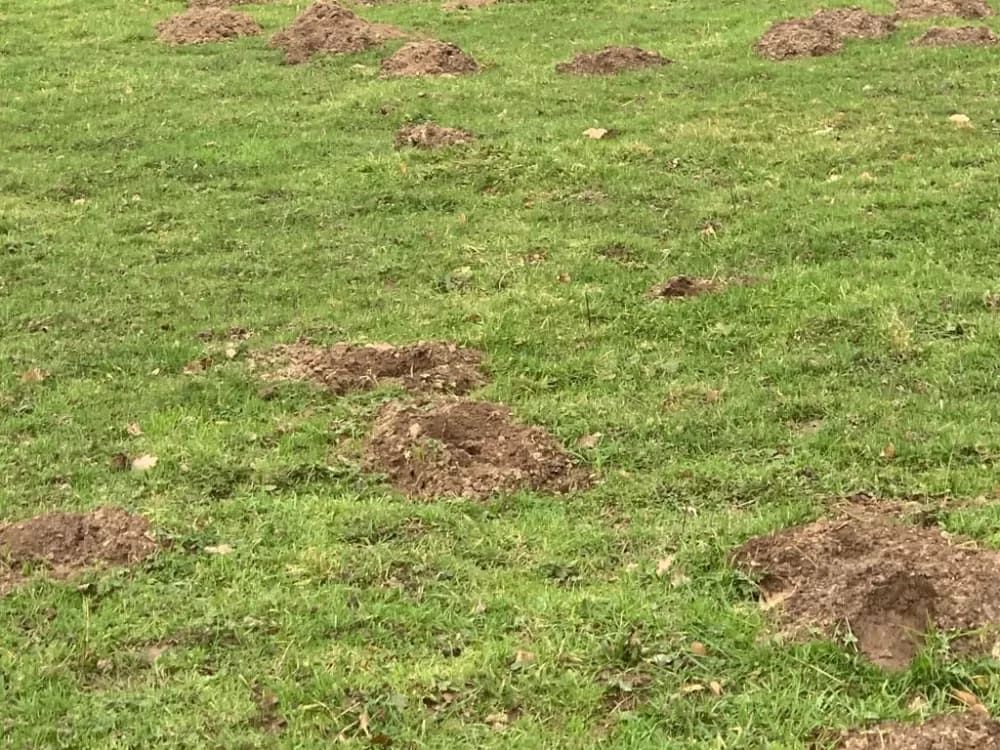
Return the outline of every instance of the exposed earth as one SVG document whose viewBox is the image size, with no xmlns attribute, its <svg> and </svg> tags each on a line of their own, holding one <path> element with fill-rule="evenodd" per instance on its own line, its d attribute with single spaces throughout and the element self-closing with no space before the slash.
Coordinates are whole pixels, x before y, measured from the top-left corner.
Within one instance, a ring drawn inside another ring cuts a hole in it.
<svg viewBox="0 0 1000 750">
<path fill-rule="evenodd" d="M 422 123 L 403 127 L 396 133 L 395 141 L 396 147 L 412 147 L 424 149 L 432 149 L 472 143 L 475 139 L 474 135 L 468 131 L 456 128 L 441 126 L 434 123 Z"/>
<path fill-rule="evenodd" d="M 270 46 L 285 50 L 285 61 L 290 64 L 304 63 L 315 54 L 324 53 L 344 54 L 360 52 L 379 45 L 390 39 L 402 37 L 406 35 L 399 29 L 385 24 L 371 23 L 361 18 L 351 11 L 334 2 L 320 0 L 310 6 L 294 20 L 290 26 L 272 36 Z"/>
<path fill-rule="evenodd" d="M 834 750 L 1000 750 L 1000 722 L 972 712 L 964 714 L 935 716 L 923 724 L 903 724 L 895 722 L 886 722 L 867 729 L 853 730 L 843 733 Z"/>
<path fill-rule="evenodd" d="M 218 7 L 195 7 L 159 23 L 156 26 L 159 41 L 172 45 L 184 45 L 220 42 L 246 36 L 254 36 L 262 33 L 262 29 L 258 23 L 248 15 Z"/>
<path fill-rule="evenodd" d="M 382 63 L 382 73 L 384 77 L 409 77 L 475 74 L 480 68 L 476 61 L 454 44 L 433 40 L 409 42 Z"/>
<path fill-rule="evenodd" d="M 676 275 L 663 282 L 653 285 L 647 292 L 647 296 L 654 298 L 684 298 L 698 296 L 720 290 L 724 284 L 720 279 L 714 278 L 696 277 L 685 275 Z"/>
<path fill-rule="evenodd" d="M 986 0 L 896 0 L 896 16 L 902 20 L 916 20 L 937 17 L 982 18 L 993 15 L 994 11 Z"/>
<path fill-rule="evenodd" d="M 839 52 L 843 47 L 843 39 L 831 30 L 818 27 L 808 19 L 793 19 L 774 23 L 760 38 L 754 48 L 758 55 L 773 60 L 784 60 L 793 58 L 822 56 Z"/>
<path fill-rule="evenodd" d="M 991 46 L 1000 43 L 1000 38 L 990 28 L 983 26 L 978 27 L 970 26 L 962 27 L 933 27 L 912 42 L 913 45 L 922 46 L 955 46 L 960 45 L 983 46 Z"/>
<path fill-rule="evenodd" d="M 580 53 L 568 62 L 556 65 L 556 70 L 561 73 L 580 75 L 611 75 L 621 72 L 665 65 L 671 62 L 657 53 L 633 47 L 608 46 L 597 52 Z"/>
</svg>

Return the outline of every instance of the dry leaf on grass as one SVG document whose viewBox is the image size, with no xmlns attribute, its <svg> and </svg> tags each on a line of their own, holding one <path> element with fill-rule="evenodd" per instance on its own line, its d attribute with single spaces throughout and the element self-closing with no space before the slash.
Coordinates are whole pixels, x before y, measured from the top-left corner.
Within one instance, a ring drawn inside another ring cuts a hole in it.
<svg viewBox="0 0 1000 750">
<path fill-rule="evenodd" d="M 583 130 L 583 135 L 589 139 L 598 140 L 606 138 L 610 135 L 611 131 L 605 128 L 594 127 Z"/>
<path fill-rule="evenodd" d="M 134 437 L 143 436 L 143 431 L 141 427 L 138 423 L 132 422 L 126 425 L 125 430 L 128 435 Z"/>
<path fill-rule="evenodd" d="M 156 456 L 149 454 L 142 454 L 132 459 L 130 465 L 132 471 L 140 472 L 147 471 L 153 468 L 157 465 L 158 459 Z"/>
<path fill-rule="evenodd" d="M 970 118 L 966 114 L 957 113 L 950 116 L 949 120 L 956 128 L 963 129 L 972 129 L 973 125 Z"/>
<path fill-rule="evenodd" d="M 211 555 L 227 555 L 232 553 L 234 549 L 230 544 L 220 544 L 219 545 L 207 546 L 204 548 L 204 552 Z"/>
<path fill-rule="evenodd" d="M 672 555 L 662 559 L 657 563 L 656 570 L 656 574 L 658 577 L 662 577 L 673 567 L 674 557 Z"/>
<path fill-rule="evenodd" d="M 32 383 L 42 382 L 47 379 L 51 375 L 48 371 L 38 368 L 30 368 L 21 374 L 20 379 L 21 383 L 27 384 Z"/>
<path fill-rule="evenodd" d="M 577 447 L 584 449 L 591 449 L 596 447 L 599 443 L 602 437 L 602 433 L 595 433 L 582 436 L 577 440 Z"/>
<path fill-rule="evenodd" d="M 951 692 L 952 697 L 958 702 L 962 704 L 973 712 L 988 716 L 990 711 L 987 708 L 976 695 L 970 692 L 956 689 Z"/>
<path fill-rule="evenodd" d="M 702 642 L 698 641 L 693 641 L 690 646 L 691 653 L 699 657 L 703 657 L 707 656 L 707 648 Z"/>
</svg>

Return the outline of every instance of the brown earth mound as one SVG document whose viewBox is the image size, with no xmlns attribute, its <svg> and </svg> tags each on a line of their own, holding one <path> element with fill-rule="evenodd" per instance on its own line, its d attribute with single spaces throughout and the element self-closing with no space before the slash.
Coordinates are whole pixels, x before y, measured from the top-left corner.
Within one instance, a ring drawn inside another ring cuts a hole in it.
<svg viewBox="0 0 1000 750">
<path fill-rule="evenodd" d="M 90 566 L 134 564 L 155 553 L 157 545 L 149 533 L 149 523 L 144 517 L 132 515 L 118 508 L 105 507 L 86 513 L 53 513 L 14 524 L 0 525 L 0 595 L 7 593 L 24 579 L 25 569 L 33 566 L 44 567 L 56 578 L 67 578 Z"/>
<path fill-rule="evenodd" d="M 656 284 L 647 291 L 647 296 L 653 298 L 682 298 L 693 297 L 717 291 L 723 288 L 724 284 L 721 280 L 713 278 L 694 277 L 685 275 L 679 275 L 670 278 L 664 282 Z"/>
<path fill-rule="evenodd" d="M 476 61 L 453 44 L 433 40 L 409 42 L 382 63 L 382 73 L 384 77 L 449 76 L 475 73 L 480 69 Z"/>
<path fill-rule="evenodd" d="M 300 342 L 292 345 L 279 346 L 254 358 L 254 365 L 264 367 L 269 378 L 286 380 L 290 379 L 311 381 L 337 394 L 372 389 L 384 384 L 398 384 L 410 391 L 464 394 L 484 384 L 487 380 L 481 369 L 483 356 L 480 352 L 446 343 L 424 342 L 398 347 L 386 343 L 364 346 L 342 343 L 327 348 Z"/>
<path fill-rule="evenodd" d="M 754 47 L 755 52 L 762 57 L 774 60 L 783 60 L 796 58 L 821 56 L 838 52 L 843 49 L 843 39 L 831 30 L 819 27 L 809 19 L 792 19 L 775 23 L 762 35 Z"/>
<path fill-rule="evenodd" d="M 856 7 L 827 9 L 817 11 L 809 20 L 816 27 L 830 31 L 842 38 L 873 39 L 883 38 L 894 32 L 897 27 L 893 17 L 873 14 L 862 8 Z"/>
<path fill-rule="evenodd" d="M 623 47 L 609 46 L 596 52 L 578 54 L 569 62 L 556 65 L 557 72 L 578 75 L 610 75 L 622 72 L 665 65 L 671 62 L 655 52 L 643 50 L 637 47 Z"/>
<path fill-rule="evenodd" d="M 916 46 L 956 46 L 960 45 L 983 46 L 991 46 L 1000 43 L 1000 38 L 989 28 L 984 26 L 980 27 L 965 26 L 967 27 L 938 27 L 932 28 L 911 43 Z"/>
<path fill-rule="evenodd" d="M 183 45 L 209 43 L 229 40 L 245 36 L 261 35 L 262 29 L 258 23 L 248 15 L 216 7 L 195 7 L 156 25 L 159 40 L 170 45 Z"/>
<path fill-rule="evenodd" d="M 290 26 L 272 36 L 269 46 L 284 49 L 288 64 L 301 64 L 317 53 L 357 53 L 381 44 L 386 40 L 404 36 L 403 31 L 388 25 L 371 23 L 361 18 L 351 11 L 334 2 L 318 0 L 295 19 Z"/>
<path fill-rule="evenodd" d="M 864 730 L 853 730 L 843 733 L 834 750 L 1000 750 L 1000 723 L 984 716 L 973 713 L 937 716 L 922 724 L 916 725 L 886 722 Z"/>
<path fill-rule="evenodd" d="M 469 144 L 475 140 L 474 134 L 461 129 L 440 126 L 433 123 L 423 123 L 416 125 L 403 126 L 396 134 L 395 143 L 398 148 L 411 147 L 426 149 L 433 149 L 450 146 Z"/>
<path fill-rule="evenodd" d="M 937 17 L 984 18 L 994 14 L 992 7 L 984 0 L 896 0 L 896 17 L 902 20 L 913 20 Z"/>
<path fill-rule="evenodd" d="M 496 494 L 526 489 L 562 493 L 587 486 L 589 478 L 546 430 L 516 422 L 509 408 L 500 404 L 459 399 L 450 399 L 422 405 L 387 403 L 381 411 L 366 445 L 365 466 L 367 470 L 387 474 L 396 489 L 409 497 L 429 499 L 441 496 L 458 496 L 482 500 Z"/>
<path fill-rule="evenodd" d="M 860 651 L 875 663 L 887 669 L 904 669 L 920 648 L 930 625 L 942 631 L 984 631 L 977 637 L 965 638 L 955 645 L 971 650 L 991 649 L 996 634 L 989 632 L 1000 623 L 1000 553 L 978 549 L 971 540 L 949 536 L 937 527 L 921 527 L 905 524 L 898 505 L 873 502 L 865 505 L 851 504 L 836 520 L 824 520 L 749 541 L 733 555 L 734 564 L 759 578 L 766 607 L 778 610 L 791 635 L 805 637 L 812 628 L 831 634 L 852 633 Z"/>
</svg>

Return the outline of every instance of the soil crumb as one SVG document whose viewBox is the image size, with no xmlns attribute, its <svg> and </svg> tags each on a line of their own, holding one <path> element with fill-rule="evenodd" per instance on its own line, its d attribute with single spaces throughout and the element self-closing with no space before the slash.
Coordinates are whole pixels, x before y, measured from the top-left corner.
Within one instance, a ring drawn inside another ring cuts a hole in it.
<svg viewBox="0 0 1000 750">
<path fill-rule="evenodd" d="M 887 722 L 862 730 L 851 730 L 842 733 L 834 750 L 1000 750 L 1000 723 L 985 716 L 970 712 L 965 714 L 937 716 L 922 724 L 902 724 L 895 722 Z"/>
<path fill-rule="evenodd" d="M 25 579 L 24 570 L 34 567 L 46 568 L 53 577 L 65 579 L 90 567 L 105 565 L 114 566 L 134 564 L 152 555 L 159 548 L 150 533 L 148 520 L 114 507 L 102 507 L 88 513 L 56 512 L 13 524 L 0 525 L 0 595 L 4 595 Z"/>
<path fill-rule="evenodd" d="M 843 49 L 843 39 L 833 31 L 819 27 L 809 19 L 792 19 L 776 23 L 763 34 L 754 46 L 754 50 L 758 55 L 773 60 L 783 60 L 806 57 L 813 57 L 837 53 Z"/>
<path fill-rule="evenodd" d="M 319 347 L 305 341 L 279 347 L 253 357 L 254 366 L 263 367 L 266 378 L 281 380 L 303 380 L 312 382 L 338 395 L 353 391 L 370 390 L 385 384 L 396 384 L 410 391 L 465 394 L 486 383 L 487 379 L 481 368 L 483 357 L 481 352 L 447 343 L 423 342 L 397 347 L 389 344 L 358 345 L 339 343 L 331 347 Z"/>
<path fill-rule="evenodd" d="M 484 500 L 492 495 L 526 489 L 555 493 L 563 493 L 586 487 L 591 482 L 587 472 L 575 464 L 569 455 L 546 430 L 517 422 L 508 407 L 492 403 L 454 398 L 425 404 L 389 403 L 382 408 L 366 445 L 365 466 L 367 470 L 387 474 L 396 489 L 411 498 L 431 499 L 442 496 L 455 496 Z"/>
<path fill-rule="evenodd" d="M 557 72 L 578 75 L 612 75 L 622 72 L 666 65 L 671 62 L 657 53 L 636 47 L 628 47 L 608 46 L 599 51 L 579 54 L 570 61 L 556 65 Z"/>
<path fill-rule="evenodd" d="M 258 23 L 248 15 L 217 7 L 193 7 L 185 12 L 161 22 L 156 25 L 159 41 L 172 45 L 186 45 L 219 42 L 246 36 L 254 36 L 262 33 L 262 29 Z"/>
<path fill-rule="evenodd" d="M 922 646 L 929 626 L 944 631 L 982 631 L 979 644 L 964 637 L 952 647 L 973 651 L 992 649 L 996 626 L 1000 624 L 1000 553 L 977 548 L 972 540 L 950 536 L 938 528 L 907 525 L 899 505 L 872 501 L 847 506 L 839 517 L 753 539 L 733 553 L 733 563 L 759 579 L 765 607 L 776 609 L 791 635 L 808 637 L 810 629 L 817 628 L 832 636 L 852 633 L 861 652 L 876 664 L 890 670 L 905 669 Z"/>
<path fill-rule="evenodd" d="M 451 76 L 476 73 L 480 68 L 477 62 L 455 45 L 435 40 L 428 40 L 407 43 L 390 57 L 382 62 L 382 77 Z"/>
<path fill-rule="evenodd" d="M 983 18 L 994 15 L 994 11 L 986 0 L 896 0 L 896 18 L 903 20 L 914 20 L 938 17 L 955 17 L 968 19 Z"/>
<path fill-rule="evenodd" d="M 360 52 L 379 45 L 390 39 L 403 37 L 404 33 L 399 29 L 388 25 L 371 23 L 361 18 L 351 11 L 334 2 L 320 0 L 310 6 L 294 20 L 290 26 L 272 36 L 269 46 L 285 50 L 285 63 L 296 64 L 307 62 L 314 54 L 325 53 L 342 54 Z"/>
<path fill-rule="evenodd" d="M 961 45 L 980 46 L 992 46 L 1000 43 L 1000 38 L 988 27 L 964 26 L 966 27 L 935 27 L 930 29 L 911 43 L 916 46 L 957 46 Z"/>
<path fill-rule="evenodd" d="M 473 134 L 465 130 L 441 126 L 433 123 L 422 123 L 403 127 L 396 133 L 395 140 L 396 148 L 412 147 L 424 149 L 433 149 L 472 143 L 475 139 Z"/>
</svg>

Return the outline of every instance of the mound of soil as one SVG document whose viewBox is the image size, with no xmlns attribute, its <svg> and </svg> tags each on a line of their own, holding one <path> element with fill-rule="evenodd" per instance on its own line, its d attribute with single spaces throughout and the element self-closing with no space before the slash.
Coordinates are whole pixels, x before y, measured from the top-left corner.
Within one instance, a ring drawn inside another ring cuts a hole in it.
<svg viewBox="0 0 1000 750">
<path fill-rule="evenodd" d="M 671 62 L 657 53 L 636 47 L 625 47 L 609 46 L 599 51 L 579 54 L 570 61 L 556 65 L 557 72 L 578 75 L 612 75 L 622 72 L 666 65 Z"/>
<path fill-rule="evenodd" d="M 864 730 L 853 730 L 843 733 L 834 750 L 1000 750 L 1000 723 L 987 717 L 973 713 L 937 716 L 922 724 L 915 725 L 886 722 Z"/>
<path fill-rule="evenodd" d="M 813 57 L 837 53 L 843 49 L 843 38 L 833 31 L 816 25 L 811 19 L 791 19 L 775 23 L 763 34 L 754 46 L 754 50 L 758 55 L 773 60 L 782 60 L 806 57 Z"/>
<path fill-rule="evenodd" d="M 913 20 L 937 17 L 956 17 L 969 19 L 989 17 L 995 13 L 986 0 L 896 0 L 896 18 L 903 20 Z"/>
<path fill-rule="evenodd" d="M 152 555 L 158 547 L 150 534 L 148 520 L 117 508 L 105 507 L 86 513 L 53 513 L 18 523 L 0 526 L 0 595 L 8 593 L 11 588 L 22 581 L 24 568 L 34 566 L 45 567 L 56 578 L 65 578 L 92 566 L 134 564 Z"/>
<path fill-rule="evenodd" d="M 336 394 L 373 389 L 384 384 L 396 384 L 412 391 L 464 394 L 484 384 L 487 379 L 481 368 L 483 356 L 481 352 L 446 343 L 424 342 L 398 347 L 386 344 L 360 346 L 342 342 L 331 347 L 317 347 L 305 342 L 279 346 L 254 358 L 254 365 L 263 365 L 268 372 L 264 377 L 312 381 Z"/>
<path fill-rule="evenodd" d="M 183 45 L 209 43 L 229 40 L 241 37 L 258 35 L 262 33 L 262 29 L 258 23 L 248 15 L 216 7 L 193 7 L 185 12 L 157 24 L 158 40 L 171 45 Z"/>
<path fill-rule="evenodd" d="M 285 61 L 290 64 L 304 63 L 317 53 L 332 53 L 339 54 L 360 52 L 381 44 L 387 40 L 404 36 L 403 31 L 388 25 L 371 23 L 361 18 L 351 11 L 334 2 L 320 0 L 314 3 L 295 19 L 290 26 L 272 36 L 269 46 L 284 49 Z"/>
<path fill-rule="evenodd" d="M 725 284 L 719 279 L 678 275 L 651 287 L 647 292 L 647 297 L 671 299 L 693 297 L 721 290 Z"/>
<path fill-rule="evenodd" d="M 460 399 L 449 399 L 426 404 L 389 403 L 382 408 L 365 447 L 365 466 L 367 470 L 387 474 L 396 489 L 409 497 L 429 499 L 441 496 L 457 496 L 475 499 L 484 499 L 496 494 L 528 489 L 556 493 L 562 493 L 588 486 L 589 477 L 546 430 L 516 422 L 509 408 L 498 404 Z"/>
<path fill-rule="evenodd" d="M 475 73 L 480 69 L 477 62 L 455 45 L 435 40 L 409 42 L 382 63 L 382 73 L 384 77 L 451 76 Z"/>
<path fill-rule="evenodd" d="M 423 124 L 403 126 L 396 134 L 395 143 L 398 148 L 411 147 L 426 149 L 433 149 L 451 146 L 469 144 L 475 140 L 474 134 L 461 129 L 440 126 L 433 123 L 421 123 Z"/>
<path fill-rule="evenodd" d="M 894 32 L 897 27 L 894 19 L 889 16 L 873 14 L 863 8 L 855 7 L 819 10 L 808 20 L 815 26 L 832 32 L 841 38 L 872 39 L 884 38 Z"/>
<path fill-rule="evenodd" d="M 835 636 L 845 631 L 853 634 L 862 653 L 885 669 L 905 669 L 922 645 L 929 626 L 944 631 L 983 631 L 977 644 L 966 638 L 954 645 L 970 650 L 991 649 L 996 633 L 990 633 L 1000 622 L 1000 553 L 977 549 L 971 540 L 949 536 L 938 528 L 907 525 L 897 504 L 874 503 L 848 506 L 841 516 L 751 540 L 733 554 L 733 563 L 759 579 L 766 607 L 777 609 L 791 634 L 805 637 L 813 627 Z"/>
<path fill-rule="evenodd" d="M 963 27 L 935 27 L 930 29 L 911 43 L 916 46 L 957 46 L 961 45 L 982 46 L 991 46 L 1000 43 L 1000 38 L 989 28 L 984 26 L 980 27 L 967 26 Z"/>
</svg>

